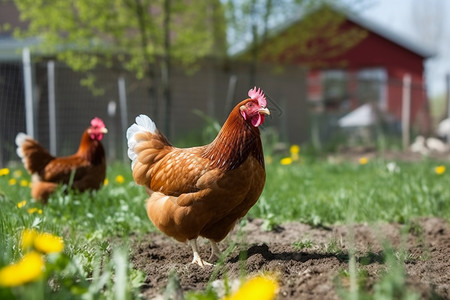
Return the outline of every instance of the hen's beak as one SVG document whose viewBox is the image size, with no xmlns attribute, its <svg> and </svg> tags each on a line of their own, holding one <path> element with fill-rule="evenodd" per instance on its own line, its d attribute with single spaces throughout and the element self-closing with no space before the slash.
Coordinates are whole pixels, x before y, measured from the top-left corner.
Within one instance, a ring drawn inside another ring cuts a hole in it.
<svg viewBox="0 0 450 300">
<path fill-rule="evenodd" d="M 270 115 L 270 113 L 269 109 L 265 107 L 261 107 L 258 111 L 261 115 L 262 114 Z"/>
<path fill-rule="evenodd" d="M 102 128 L 101 131 L 101 133 L 106 134 L 108 132 L 107 128 Z"/>
</svg>

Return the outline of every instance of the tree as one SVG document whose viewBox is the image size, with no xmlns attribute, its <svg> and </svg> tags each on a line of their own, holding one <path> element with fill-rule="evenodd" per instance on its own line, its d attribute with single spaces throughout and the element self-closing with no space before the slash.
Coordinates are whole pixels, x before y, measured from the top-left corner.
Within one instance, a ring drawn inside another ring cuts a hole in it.
<svg viewBox="0 0 450 300">
<path fill-rule="evenodd" d="M 193 64 L 198 60 L 216 50 L 220 40 L 224 39 L 225 31 L 218 32 L 216 23 L 223 21 L 219 16 L 222 5 L 218 5 L 219 0 L 212 1 L 192 0 L 70 0 L 64 1 L 26 0 L 15 0 L 22 19 L 29 22 L 28 30 L 18 32 L 18 36 L 38 36 L 42 38 L 39 50 L 55 55 L 76 71 L 86 72 L 86 77 L 82 83 L 95 88 L 95 77 L 89 72 L 100 65 L 108 67 L 118 64 L 135 74 L 137 78 L 145 80 L 148 86 L 148 94 L 152 105 L 157 108 L 157 95 L 162 93 L 165 112 L 164 132 L 170 136 L 170 78 L 171 60 L 187 66 Z M 162 92 L 158 93 L 157 79 L 161 79 Z M 94 88 L 98 93 L 102 91 Z"/>
</svg>

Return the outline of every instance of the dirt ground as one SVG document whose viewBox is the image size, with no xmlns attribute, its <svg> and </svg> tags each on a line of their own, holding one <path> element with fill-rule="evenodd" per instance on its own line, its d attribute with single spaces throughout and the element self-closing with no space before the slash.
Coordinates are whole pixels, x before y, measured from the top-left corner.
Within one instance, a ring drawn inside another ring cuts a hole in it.
<svg viewBox="0 0 450 300">
<path fill-rule="evenodd" d="M 363 224 L 334 226 L 330 228 L 314 228 L 308 225 L 293 222 L 284 224 L 269 232 L 262 230 L 260 219 L 250 220 L 242 229 L 236 229 L 219 245 L 223 250 L 236 241 L 236 246 L 220 267 L 214 284 L 219 286 L 222 278 L 238 278 L 243 271 L 248 275 L 264 271 L 274 272 L 279 277 L 280 287 L 277 299 L 339 299 L 338 286 L 349 287 L 349 279 L 345 275 L 349 268 L 348 249 L 356 249 L 357 270 L 364 270 L 365 276 L 363 289 L 370 292 L 388 266 L 382 254 L 383 241 L 388 241 L 399 254 L 405 248 L 407 257 L 404 264 L 407 275 L 407 285 L 425 299 L 450 299 L 450 226 L 446 221 L 435 218 L 422 218 L 408 226 L 396 224 L 367 225 Z M 208 266 L 204 268 L 191 264 L 192 254 L 189 246 L 175 241 L 159 233 L 151 233 L 135 243 L 131 258 L 134 266 L 146 273 L 146 282 L 142 289 L 143 295 L 148 299 L 153 299 L 164 292 L 170 271 L 175 270 L 183 291 L 204 289 L 214 274 L 215 268 Z M 209 258 L 210 250 L 208 241 L 200 240 L 200 255 L 205 259 Z M 246 254 L 246 259 L 242 259 L 242 254 Z M 295 247 L 292 243 L 300 241 Z"/>
</svg>

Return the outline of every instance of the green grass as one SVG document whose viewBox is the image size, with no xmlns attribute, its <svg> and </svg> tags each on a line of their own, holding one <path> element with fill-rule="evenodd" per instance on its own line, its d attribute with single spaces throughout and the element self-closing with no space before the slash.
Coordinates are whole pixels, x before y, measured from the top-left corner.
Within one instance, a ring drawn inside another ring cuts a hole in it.
<svg viewBox="0 0 450 300">
<path fill-rule="evenodd" d="M 346 223 L 350 210 L 354 216 L 354 222 L 395 221 L 403 223 L 416 216 L 435 216 L 450 220 L 450 190 L 447 185 L 450 180 L 450 174 L 446 173 L 439 175 L 435 173 L 434 168 L 442 163 L 424 160 L 418 163 L 395 163 L 379 160 L 369 162 L 363 165 L 349 162 L 341 163 L 330 163 L 314 160 L 282 166 L 276 161 L 267 165 L 267 179 L 264 191 L 257 205 L 251 209 L 250 214 L 255 217 L 275 219 L 276 223 L 288 220 L 294 220 L 316 225 L 326 225 L 338 223 Z"/>
<path fill-rule="evenodd" d="M 62 237 L 66 247 L 62 254 L 48 256 L 44 280 L 29 284 L 27 288 L 0 288 L 0 298 L 28 299 L 30 289 L 41 291 L 33 294 L 33 299 L 65 298 L 126 299 L 136 298 L 144 277 L 140 271 L 134 270 L 128 259 L 129 251 L 128 242 L 131 235 L 138 236 L 155 229 L 149 220 L 144 209 L 146 194 L 144 189 L 135 185 L 128 165 L 113 164 L 108 167 L 108 184 L 93 194 L 56 193 L 46 206 L 31 201 L 29 186 L 21 186 L 21 180 L 31 180 L 21 168 L 22 174 L 14 174 L 15 168 L 7 175 L 0 176 L 0 246 L 0 268 L 20 259 L 23 253 L 19 246 L 21 233 L 24 228 L 32 228 Z M 374 160 L 364 164 L 346 162 L 334 163 L 302 157 L 289 165 L 280 165 L 278 157 L 266 165 L 267 179 L 265 188 L 259 201 L 249 212 L 250 217 L 265 218 L 264 226 L 268 231 L 283 222 L 291 220 L 304 222 L 318 226 L 325 226 L 336 223 L 390 221 L 405 223 L 418 216 L 435 216 L 450 220 L 450 171 L 439 175 L 435 173 L 435 167 L 442 164 L 429 160 L 413 163 L 396 162 L 395 166 L 384 160 Z M 312 246 L 314 241 L 292 241 L 297 248 L 304 249 Z M 389 288 L 387 278 L 380 281 L 377 292 L 381 294 Z M 400 269 L 395 285 L 402 285 Z M 123 176 L 124 182 L 115 182 L 118 175 Z"/>
<path fill-rule="evenodd" d="M 65 251 L 46 267 L 55 271 L 48 276 L 55 279 L 55 287 L 46 286 L 42 292 L 34 295 L 34 299 L 48 299 L 49 295 L 55 299 L 72 297 L 108 298 L 122 285 L 129 296 L 138 293 L 138 288 L 145 276 L 132 268 L 128 260 L 128 241 L 131 234 L 139 235 L 155 229 L 148 219 L 144 208 L 145 200 L 145 192 L 134 184 L 128 166 L 114 164 L 108 170 L 108 184 L 93 194 L 85 193 L 81 194 L 73 193 L 65 194 L 58 192 L 51 198 L 46 206 L 34 202 L 30 197 L 30 188 L 19 185 L 21 180 L 30 181 L 29 176 L 21 169 L 22 175 L 17 175 L 16 184 L 11 185 L 11 179 L 16 178 L 13 170 L 7 175 L 0 177 L 0 200 L 2 208 L 0 212 L 0 248 L 5 250 L 0 254 L 0 266 L 4 266 L 21 258 L 20 239 L 23 228 L 33 228 L 42 232 L 48 232 L 63 238 L 65 243 Z M 18 299 L 28 298 L 27 289 L 15 289 L 15 296 Z M 0 298 L 10 298 L 9 289 L 0 288 Z M 125 177 L 123 183 L 115 182 L 118 175 Z M 118 265 L 122 265 L 122 271 L 118 277 Z M 129 290 L 134 286 L 134 291 Z M 122 264 L 125 258 L 126 264 Z"/>
</svg>

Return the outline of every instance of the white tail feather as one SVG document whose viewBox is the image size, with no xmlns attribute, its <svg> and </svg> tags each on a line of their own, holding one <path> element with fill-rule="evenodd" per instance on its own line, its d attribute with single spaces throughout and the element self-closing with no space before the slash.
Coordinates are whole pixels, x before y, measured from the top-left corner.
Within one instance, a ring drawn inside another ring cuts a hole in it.
<svg viewBox="0 0 450 300">
<path fill-rule="evenodd" d="M 137 158 L 137 154 L 134 151 L 135 145 L 136 147 L 137 142 L 135 138 L 135 134 L 141 132 L 145 132 L 156 133 L 157 128 L 155 124 L 148 116 L 141 114 L 135 118 L 135 123 L 131 125 L 128 129 L 126 134 L 128 142 L 128 156 L 132 161 L 131 168 L 133 169 L 135 162 Z"/>
<path fill-rule="evenodd" d="M 25 140 L 29 139 L 33 139 L 32 138 L 24 133 L 20 132 L 21 133 L 18 133 L 15 139 L 15 142 L 17 146 L 16 152 L 19 157 L 23 160 L 24 160 L 24 153 L 22 149 L 22 146 L 25 141 Z"/>
</svg>

